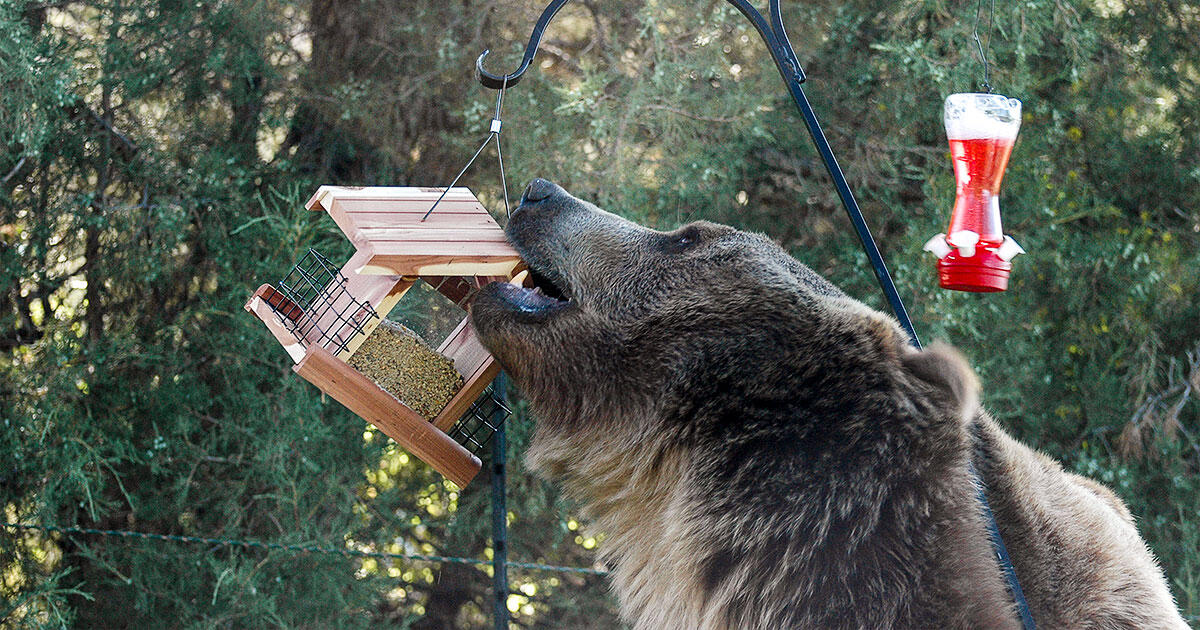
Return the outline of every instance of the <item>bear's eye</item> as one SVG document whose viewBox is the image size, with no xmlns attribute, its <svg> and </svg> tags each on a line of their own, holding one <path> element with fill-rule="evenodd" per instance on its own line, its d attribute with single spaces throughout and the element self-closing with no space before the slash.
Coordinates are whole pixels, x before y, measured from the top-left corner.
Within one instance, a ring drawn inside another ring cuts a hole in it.
<svg viewBox="0 0 1200 630">
<path fill-rule="evenodd" d="M 685 252 L 703 241 L 705 235 L 698 229 L 694 226 L 686 226 L 674 232 L 668 233 L 663 233 L 657 241 L 657 246 L 662 252 L 672 254 Z"/>
<path fill-rule="evenodd" d="M 667 241 L 667 248 L 676 251 L 681 251 L 690 247 L 697 243 L 700 239 L 700 233 L 694 228 L 686 228 L 675 234 L 671 235 Z"/>
</svg>

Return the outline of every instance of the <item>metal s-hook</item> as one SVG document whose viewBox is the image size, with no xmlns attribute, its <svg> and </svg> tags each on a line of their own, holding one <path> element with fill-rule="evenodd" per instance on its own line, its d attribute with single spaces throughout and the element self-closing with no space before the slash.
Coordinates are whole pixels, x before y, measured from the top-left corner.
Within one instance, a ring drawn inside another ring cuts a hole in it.
<svg viewBox="0 0 1200 630">
<path fill-rule="evenodd" d="M 525 50 L 521 64 L 516 71 L 507 75 L 495 75 L 483 69 L 483 60 L 491 50 L 486 50 L 476 59 L 476 78 L 485 87 L 498 90 L 516 85 L 527 71 L 535 56 L 544 32 L 548 25 L 555 15 L 569 0 L 553 0 L 546 7 L 536 23 Z"/>
<path fill-rule="evenodd" d="M 989 12 L 989 17 L 987 41 L 987 50 L 981 40 L 978 31 L 981 9 L 983 4 L 983 0 L 978 0 L 977 5 L 972 37 L 977 47 L 978 52 L 983 68 L 983 80 L 981 86 L 989 95 L 994 91 L 990 83 L 990 69 L 987 51 L 990 50 L 990 42 L 994 33 L 993 25 L 995 10 L 995 0 L 991 0 L 991 8 Z"/>
</svg>

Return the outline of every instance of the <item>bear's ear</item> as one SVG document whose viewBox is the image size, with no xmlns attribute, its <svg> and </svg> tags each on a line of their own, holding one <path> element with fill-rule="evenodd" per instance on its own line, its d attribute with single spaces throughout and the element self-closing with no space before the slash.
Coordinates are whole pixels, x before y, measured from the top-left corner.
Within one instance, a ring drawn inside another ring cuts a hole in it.
<svg viewBox="0 0 1200 630">
<path fill-rule="evenodd" d="M 967 420 L 976 412 L 979 402 L 979 383 L 976 375 L 960 352 L 951 346 L 936 341 L 924 350 L 910 350 L 902 355 L 901 361 L 908 373 L 929 385 L 948 399 L 949 403 Z"/>
</svg>

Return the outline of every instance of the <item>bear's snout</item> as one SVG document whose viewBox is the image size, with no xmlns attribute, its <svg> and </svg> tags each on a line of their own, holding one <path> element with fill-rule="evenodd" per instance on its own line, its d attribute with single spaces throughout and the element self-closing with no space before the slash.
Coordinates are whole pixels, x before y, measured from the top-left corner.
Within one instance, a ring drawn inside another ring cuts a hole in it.
<svg viewBox="0 0 1200 630">
<path fill-rule="evenodd" d="M 521 197 L 521 204 L 534 203 L 542 201 L 556 194 L 566 192 L 561 187 L 543 178 L 536 178 L 530 182 L 524 191 Z"/>
<path fill-rule="evenodd" d="M 548 180 L 541 178 L 536 178 L 529 183 L 521 195 L 519 204 L 512 212 L 509 218 L 509 227 L 529 221 L 536 215 L 543 221 L 555 213 L 567 201 L 573 199 L 567 191 L 558 185 Z"/>
</svg>

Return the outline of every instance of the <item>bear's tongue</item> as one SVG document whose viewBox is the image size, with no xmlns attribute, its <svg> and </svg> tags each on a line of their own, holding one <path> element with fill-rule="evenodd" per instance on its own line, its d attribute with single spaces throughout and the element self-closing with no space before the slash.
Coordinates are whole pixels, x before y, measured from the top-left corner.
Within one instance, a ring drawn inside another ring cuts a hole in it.
<svg viewBox="0 0 1200 630">
<path fill-rule="evenodd" d="M 524 310 L 535 311 L 540 311 L 559 306 L 566 302 L 555 298 L 545 294 L 539 286 L 532 289 L 520 288 L 519 293 L 515 302 L 518 306 Z"/>
<path fill-rule="evenodd" d="M 522 311 L 532 313 L 545 311 L 568 304 L 568 300 L 561 294 L 554 285 L 530 270 L 524 270 L 505 283 L 501 290 L 507 301 Z"/>
</svg>

